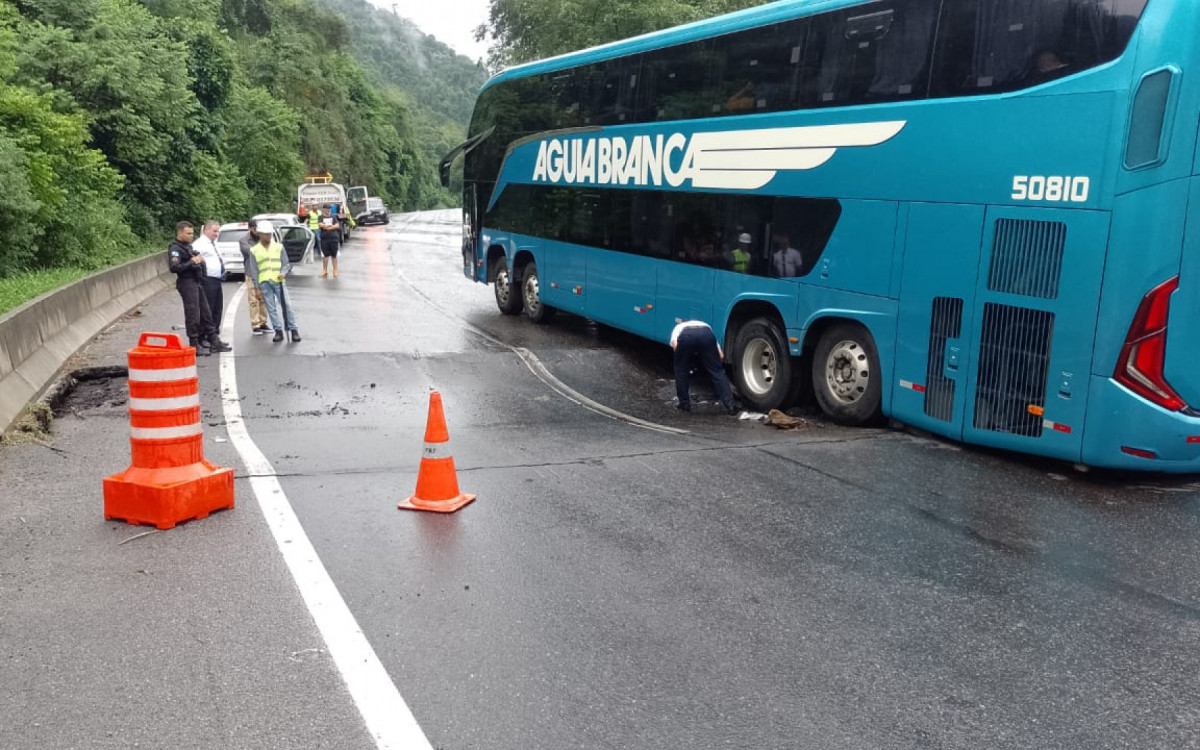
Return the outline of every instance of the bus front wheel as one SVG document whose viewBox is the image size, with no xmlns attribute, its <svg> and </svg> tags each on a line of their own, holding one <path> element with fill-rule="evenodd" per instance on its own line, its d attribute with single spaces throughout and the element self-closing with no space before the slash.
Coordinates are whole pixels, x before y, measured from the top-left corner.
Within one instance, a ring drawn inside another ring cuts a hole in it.
<svg viewBox="0 0 1200 750">
<path fill-rule="evenodd" d="M 527 318 L 536 323 L 543 323 L 548 321 L 553 315 L 556 309 L 543 303 L 540 297 L 540 282 L 537 267 L 535 261 L 530 261 L 524 266 L 521 276 L 521 285 L 524 310 Z"/>
<path fill-rule="evenodd" d="M 749 321 L 739 329 L 734 340 L 732 370 L 742 401 L 755 410 L 765 412 L 784 405 L 791 391 L 792 371 L 792 362 L 780 327 L 771 319 L 759 317 Z"/>
<path fill-rule="evenodd" d="M 837 423 L 853 426 L 861 425 L 874 421 L 880 414 L 882 384 L 880 376 L 877 351 L 873 338 L 866 328 L 856 323 L 838 323 L 824 332 L 820 338 L 815 351 L 812 366 L 812 379 L 816 401 L 824 413 Z"/>
<path fill-rule="evenodd" d="M 508 315 L 518 314 L 522 308 L 522 297 L 514 287 L 512 283 L 512 278 L 509 272 L 506 257 L 500 256 L 493 261 L 491 272 L 496 304 L 501 313 Z"/>
</svg>

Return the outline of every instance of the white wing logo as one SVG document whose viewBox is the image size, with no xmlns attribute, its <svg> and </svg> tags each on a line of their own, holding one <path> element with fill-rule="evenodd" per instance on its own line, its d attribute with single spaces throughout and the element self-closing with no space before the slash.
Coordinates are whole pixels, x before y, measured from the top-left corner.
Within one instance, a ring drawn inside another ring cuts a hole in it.
<svg viewBox="0 0 1200 750">
<path fill-rule="evenodd" d="M 890 140 L 906 126 L 905 120 L 872 123 L 700 133 L 693 134 L 688 151 L 694 155 L 691 178 L 694 187 L 751 190 L 765 186 L 782 170 L 811 170 L 828 162 L 840 148 L 876 146 Z"/>
<path fill-rule="evenodd" d="M 840 148 L 876 146 L 896 136 L 906 125 L 906 121 L 694 133 L 690 138 L 680 133 L 630 136 L 553 138 L 540 141 L 532 182 L 578 184 L 654 186 L 665 184 L 679 188 L 689 181 L 694 188 L 753 190 L 764 187 L 781 171 L 811 170 L 828 162 Z"/>
</svg>

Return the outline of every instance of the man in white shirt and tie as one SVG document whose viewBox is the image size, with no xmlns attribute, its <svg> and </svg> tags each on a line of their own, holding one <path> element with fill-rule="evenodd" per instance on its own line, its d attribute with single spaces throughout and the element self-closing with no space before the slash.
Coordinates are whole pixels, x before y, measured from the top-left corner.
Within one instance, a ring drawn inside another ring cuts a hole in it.
<svg viewBox="0 0 1200 750">
<path fill-rule="evenodd" d="M 787 278 L 800 276 L 803 270 L 803 257 L 799 250 L 791 246 L 790 236 L 780 233 L 772 236 L 772 247 L 773 251 L 772 260 L 774 275 L 779 278 Z"/>
<path fill-rule="evenodd" d="M 201 235 L 193 242 L 193 246 L 205 259 L 206 273 L 204 280 L 204 290 L 209 306 L 215 330 L 219 333 L 221 327 L 224 307 L 222 283 L 226 274 L 224 264 L 217 251 L 215 241 L 219 234 L 220 223 L 211 219 L 204 223 Z"/>
</svg>

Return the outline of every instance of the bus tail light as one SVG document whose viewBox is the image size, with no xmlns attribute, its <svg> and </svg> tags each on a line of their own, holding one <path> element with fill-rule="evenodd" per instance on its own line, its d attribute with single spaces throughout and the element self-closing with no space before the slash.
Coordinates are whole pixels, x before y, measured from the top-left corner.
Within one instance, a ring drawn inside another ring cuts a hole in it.
<svg viewBox="0 0 1200 750">
<path fill-rule="evenodd" d="M 1143 299 L 1135 315 L 1120 355 L 1114 377 L 1117 382 L 1156 404 L 1171 411 L 1180 411 L 1188 405 L 1167 383 L 1164 375 L 1170 296 L 1178 287 L 1180 279 L 1176 276 L 1150 291 Z"/>
</svg>

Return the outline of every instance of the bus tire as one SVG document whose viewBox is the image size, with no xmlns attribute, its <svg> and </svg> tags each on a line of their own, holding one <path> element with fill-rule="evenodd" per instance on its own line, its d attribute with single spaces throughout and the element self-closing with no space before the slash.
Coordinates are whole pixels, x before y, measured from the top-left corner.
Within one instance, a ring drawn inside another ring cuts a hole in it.
<svg viewBox="0 0 1200 750">
<path fill-rule="evenodd" d="M 536 323 L 543 323 L 548 322 L 555 312 L 555 308 L 549 306 L 542 302 L 540 295 L 540 282 L 536 262 L 531 260 L 523 267 L 520 284 L 521 292 L 521 299 L 526 317 Z"/>
<path fill-rule="evenodd" d="M 782 332 L 778 324 L 769 318 L 760 317 L 749 320 L 737 331 L 733 347 L 732 372 L 742 401 L 753 410 L 764 412 L 784 406 L 792 390 L 792 361 Z"/>
<path fill-rule="evenodd" d="M 507 315 L 516 315 L 522 311 L 522 296 L 512 284 L 512 278 L 509 272 L 506 257 L 502 255 L 495 258 L 492 264 L 491 273 L 496 304 L 501 313 Z"/>
<path fill-rule="evenodd" d="M 866 328 L 857 323 L 843 322 L 832 326 L 822 334 L 815 349 L 812 365 L 812 381 L 816 401 L 824 413 L 833 421 L 843 425 L 858 426 L 875 421 L 880 415 L 882 387 L 877 349 L 872 336 Z"/>
</svg>

